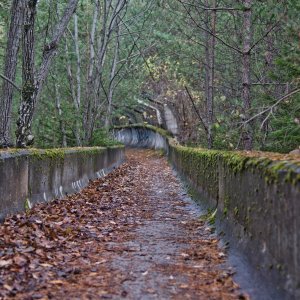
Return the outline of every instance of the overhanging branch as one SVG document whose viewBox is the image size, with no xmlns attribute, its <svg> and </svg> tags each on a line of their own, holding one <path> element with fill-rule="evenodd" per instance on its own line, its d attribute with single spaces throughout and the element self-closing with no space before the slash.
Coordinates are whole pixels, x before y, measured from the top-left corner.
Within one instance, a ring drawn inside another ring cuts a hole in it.
<svg viewBox="0 0 300 300">
<path fill-rule="evenodd" d="M 2 74 L 0 72 L 0 77 L 9 83 L 16 89 L 20 92 L 21 92 L 21 88 L 17 86 L 14 82 Z"/>
</svg>

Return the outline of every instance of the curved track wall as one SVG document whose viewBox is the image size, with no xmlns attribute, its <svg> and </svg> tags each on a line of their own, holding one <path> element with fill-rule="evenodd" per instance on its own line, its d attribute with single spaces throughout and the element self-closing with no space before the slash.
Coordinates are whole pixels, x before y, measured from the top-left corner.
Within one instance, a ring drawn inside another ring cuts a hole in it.
<svg viewBox="0 0 300 300">
<path fill-rule="evenodd" d="M 144 126 L 137 126 L 135 127 L 128 127 L 118 128 L 114 129 L 114 137 L 120 142 L 129 147 L 137 147 L 144 148 L 159 149 L 168 150 L 168 139 L 167 132 L 159 128 L 158 131 L 153 130 L 151 126 L 148 127 Z"/>
</svg>

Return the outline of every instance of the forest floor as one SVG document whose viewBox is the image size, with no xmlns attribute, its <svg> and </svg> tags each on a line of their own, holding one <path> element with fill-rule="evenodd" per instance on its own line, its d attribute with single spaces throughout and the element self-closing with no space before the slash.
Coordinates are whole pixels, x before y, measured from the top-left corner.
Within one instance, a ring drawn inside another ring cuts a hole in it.
<svg viewBox="0 0 300 300">
<path fill-rule="evenodd" d="M 198 217 L 200 213 L 187 195 L 164 157 L 150 150 L 128 150 L 127 155 L 127 162 L 107 176 L 93 182 L 80 193 L 44 204 L 37 205 L 29 212 L 9 217 L 0 227 L 0 299 L 182 299 L 248 299 L 247 295 L 243 294 L 232 278 L 233 272 L 226 262 L 226 253 L 219 245 L 217 237 L 211 233 L 211 229 Z"/>
</svg>

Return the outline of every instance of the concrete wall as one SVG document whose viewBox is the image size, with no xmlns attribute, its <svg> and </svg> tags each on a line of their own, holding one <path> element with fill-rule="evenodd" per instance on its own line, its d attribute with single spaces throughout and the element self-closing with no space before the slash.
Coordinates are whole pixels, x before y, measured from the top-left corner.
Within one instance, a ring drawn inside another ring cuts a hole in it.
<svg viewBox="0 0 300 300">
<path fill-rule="evenodd" d="M 164 117 L 166 125 L 167 130 L 173 134 L 173 135 L 177 135 L 179 132 L 178 123 L 176 118 L 175 115 L 170 107 L 166 104 L 164 104 Z"/>
<path fill-rule="evenodd" d="M 141 128 L 128 128 L 119 132 L 120 138 L 126 145 L 156 148 L 157 141 L 163 140 L 159 148 L 165 149 L 172 164 L 183 178 L 188 181 L 201 205 L 212 210 L 217 209 L 216 227 L 219 233 L 225 234 L 222 239 L 242 253 L 256 270 L 270 283 L 273 289 L 272 293 L 276 299 L 300 299 L 300 161 L 273 161 L 267 158 L 257 157 L 249 157 L 243 153 L 220 151 L 211 151 L 202 149 L 183 147 L 164 135 L 158 138 L 159 132 Z"/>
<path fill-rule="evenodd" d="M 179 173 L 190 183 L 203 205 L 208 208 L 217 209 L 216 229 L 224 234 L 223 239 L 245 255 L 255 269 L 265 277 L 266 281 L 271 282 L 274 289 L 278 291 L 276 299 L 300 299 L 300 175 L 300 168 L 297 163 L 273 161 L 266 159 L 252 158 L 229 152 L 213 151 L 192 149 L 185 147 L 170 145 L 169 156 L 170 160 Z"/>
<path fill-rule="evenodd" d="M 101 148 L 97 147 L 95 148 L 90 148 L 59 150 L 24 150 L 16 152 L 0 152 L 0 220 L 4 219 L 6 215 L 23 211 L 27 205 L 32 205 L 38 202 L 48 201 L 55 198 L 61 198 L 68 194 L 71 194 L 79 191 L 87 185 L 90 179 L 94 179 L 103 176 L 123 162 L 124 158 L 124 147 Z"/>
<path fill-rule="evenodd" d="M 168 142 L 167 137 L 158 132 L 153 130 L 148 127 L 139 126 L 135 127 L 127 127 L 116 129 L 114 131 L 114 137 L 120 142 L 127 146 L 132 147 L 148 148 L 155 149 L 164 149 L 164 150 L 168 149 Z M 163 130 L 157 129 L 159 130 L 163 132 Z"/>
</svg>

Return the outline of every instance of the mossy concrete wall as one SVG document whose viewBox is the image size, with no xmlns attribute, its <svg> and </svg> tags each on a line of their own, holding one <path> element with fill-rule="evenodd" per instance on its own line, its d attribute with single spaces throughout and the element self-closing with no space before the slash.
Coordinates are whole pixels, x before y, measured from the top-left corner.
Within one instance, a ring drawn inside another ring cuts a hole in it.
<svg viewBox="0 0 300 300">
<path fill-rule="evenodd" d="M 224 238 L 230 245 L 243 252 L 251 263 L 278 291 L 278 299 L 300 299 L 300 167 L 299 162 L 284 161 L 273 161 L 267 158 L 252 157 L 234 152 L 211 151 L 171 145 L 169 151 L 170 160 L 179 173 L 184 176 L 192 186 L 206 207 L 217 210 L 216 228 L 225 235 Z"/>
<path fill-rule="evenodd" d="M 55 198 L 61 198 L 65 196 L 79 191 L 86 186 L 90 180 L 105 175 L 124 161 L 124 147 L 120 147 L 102 148 L 98 147 L 92 148 L 57 149 L 47 150 L 27 150 L 4 152 L 0 152 L 0 220 L 4 219 L 6 215 L 22 211 L 38 202 L 48 201 Z"/>
</svg>

